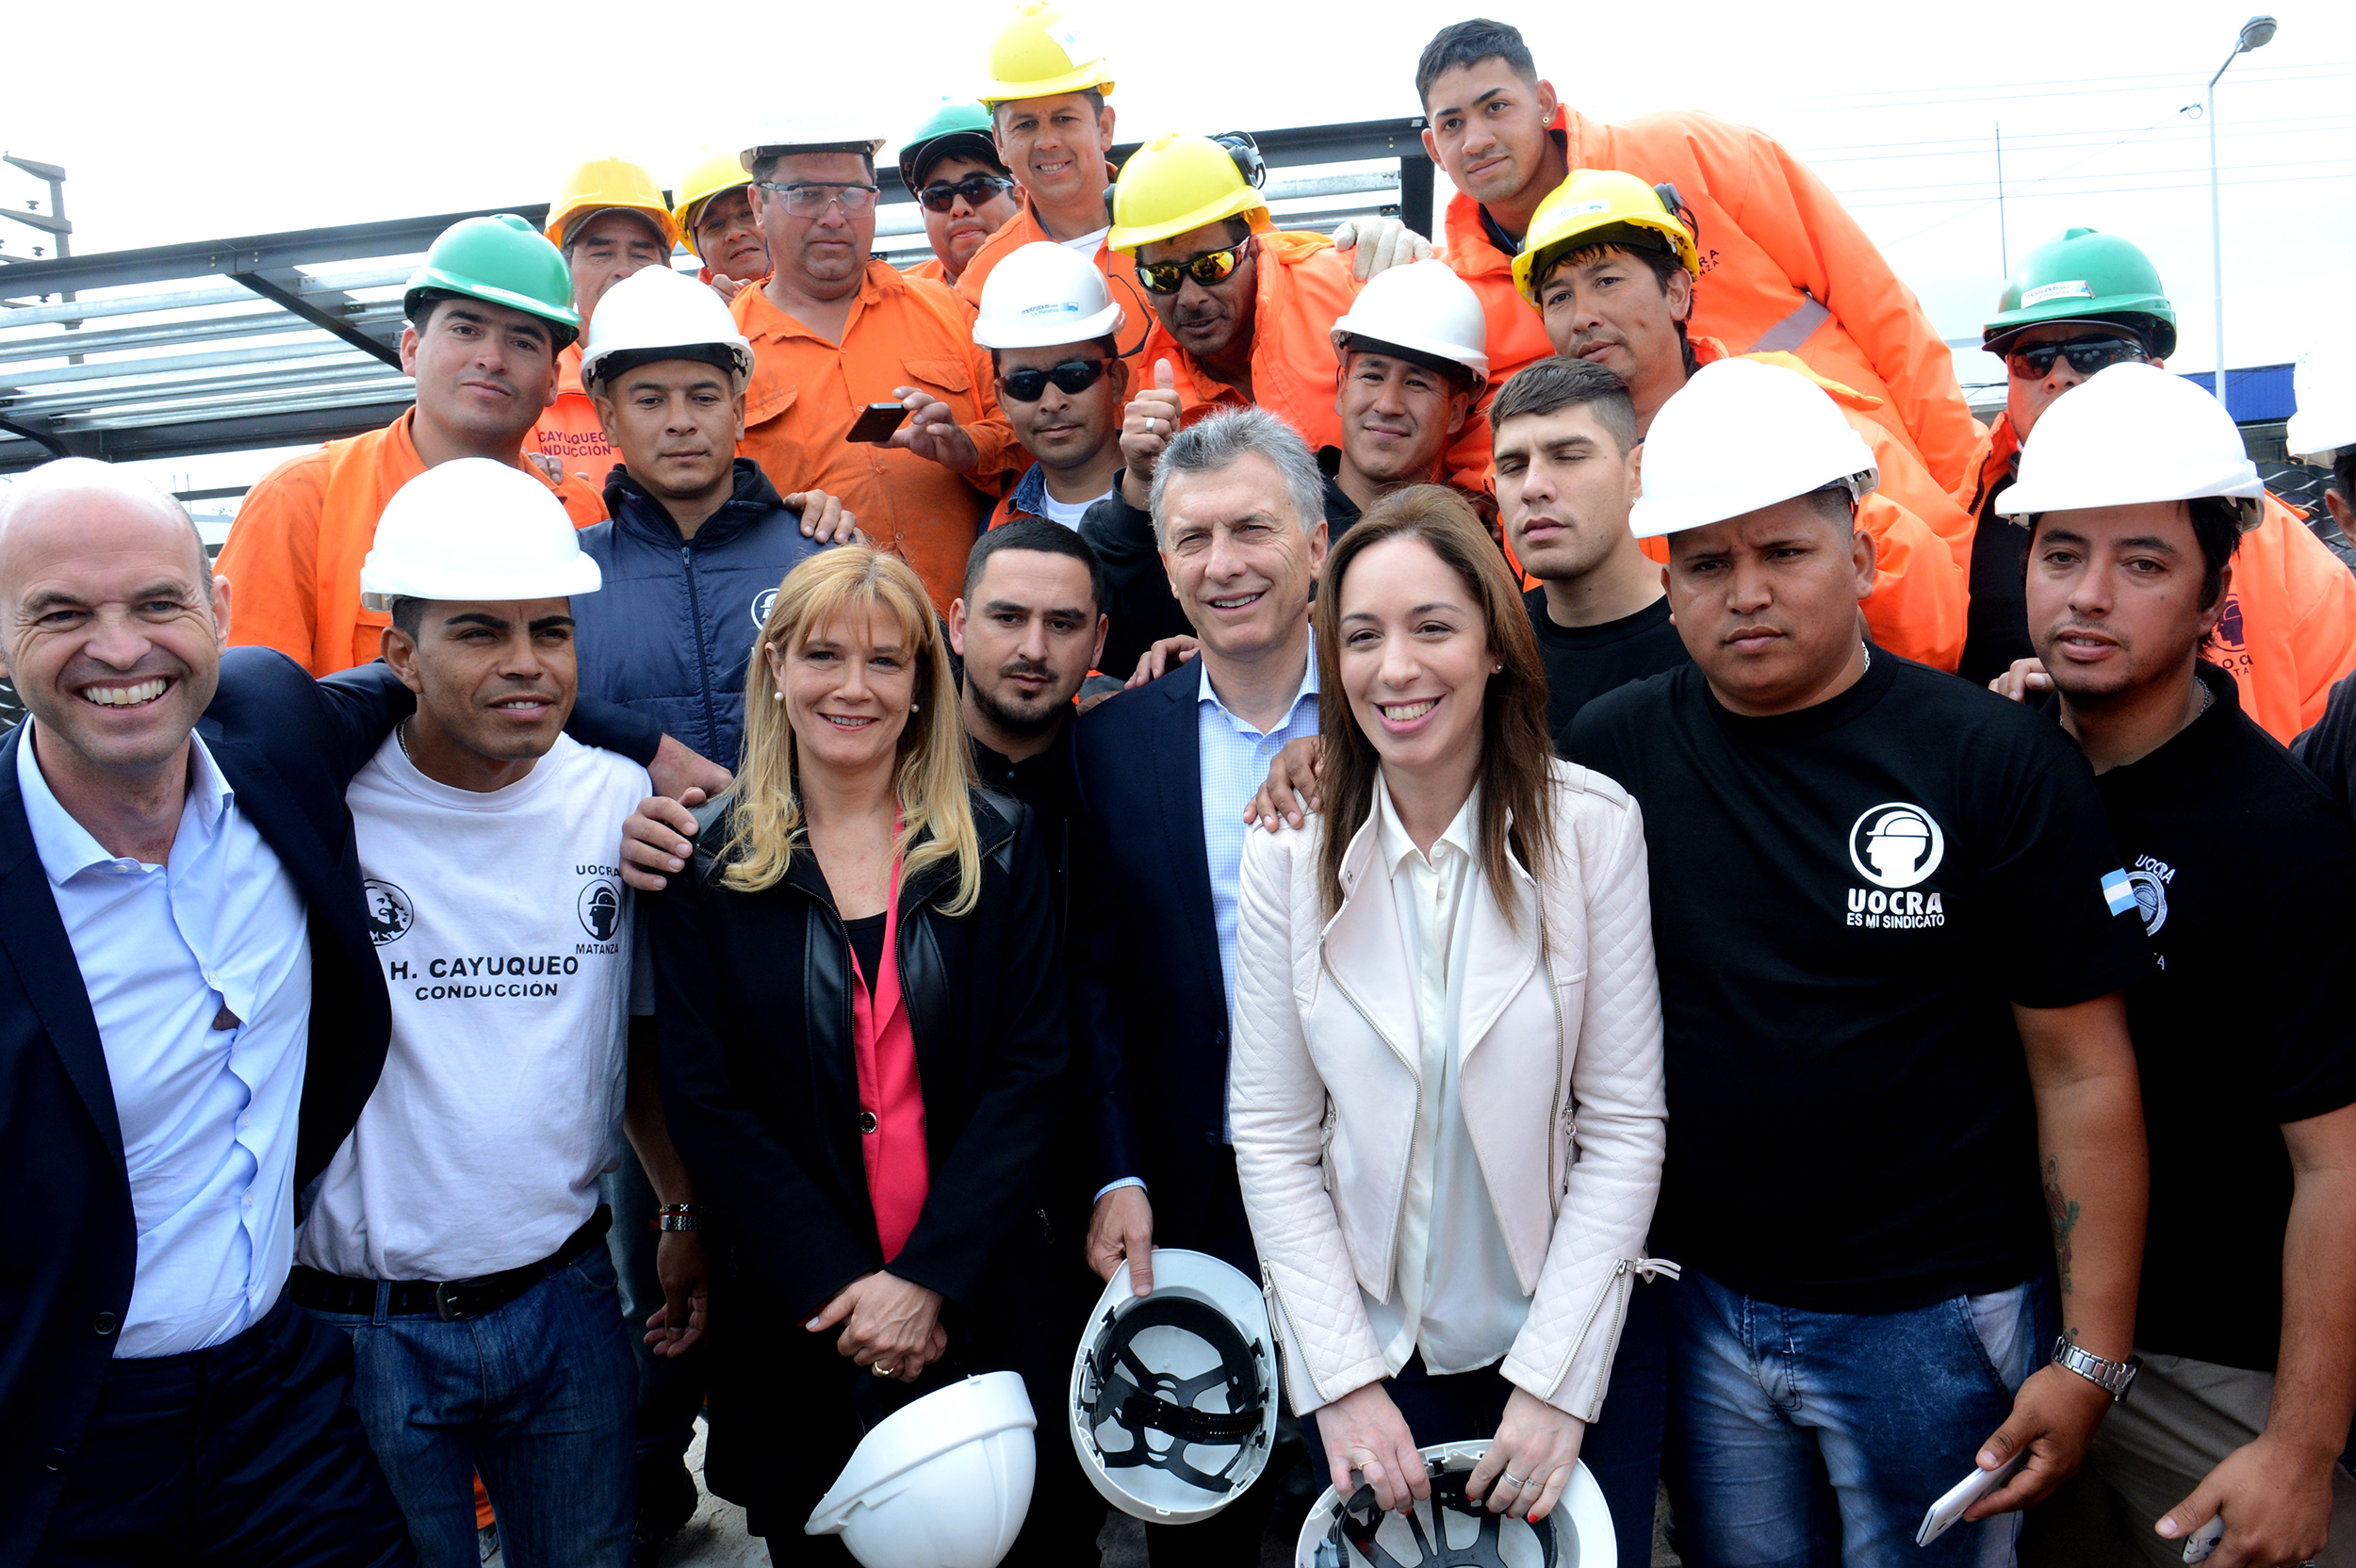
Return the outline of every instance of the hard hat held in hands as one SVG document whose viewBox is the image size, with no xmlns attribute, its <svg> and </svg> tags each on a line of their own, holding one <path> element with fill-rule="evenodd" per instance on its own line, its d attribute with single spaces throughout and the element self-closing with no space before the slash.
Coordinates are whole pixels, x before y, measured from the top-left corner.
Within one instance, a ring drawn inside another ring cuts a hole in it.
<svg viewBox="0 0 2356 1568">
<path fill-rule="evenodd" d="M 598 591 L 602 576 L 595 560 L 581 551 L 574 527 L 562 503 L 545 482 L 516 467 L 483 458 L 462 458 L 440 464 L 405 482 L 385 504 L 359 577 L 364 606 L 384 611 L 394 598 L 505 602 L 562 597 Z"/>
<path fill-rule="evenodd" d="M 984 106 L 1091 90 L 1109 97 L 1116 86 L 1090 27 L 1050 0 L 1025 0 L 993 38 L 988 52 L 987 78 L 978 96 Z"/>
<path fill-rule="evenodd" d="M 1441 1563 L 1474 1568 L 1617 1568 L 1617 1544 L 1610 1511 L 1600 1486 L 1583 1462 L 1574 1461 L 1571 1478 L 1546 1519 L 1537 1524 L 1489 1512 L 1484 1503 L 1467 1499 L 1464 1483 L 1491 1445 L 1483 1438 L 1419 1448 L 1432 1482 L 1432 1498 L 1395 1514 L 1376 1511 L 1369 1488 L 1348 1499 L 1328 1486 L 1310 1510 L 1296 1543 L 1294 1568 L 1423 1568 Z"/>
<path fill-rule="evenodd" d="M 863 1568 L 995 1568 L 1009 1551 L 1027 1514 L 1036 1476 L 1035 1413 L 1018 1373 L 997 1371 L 952 1384 L 903 1407 L 869 1430 L 804 1527 L 809 1536 L 838 1534 Z"/>
<path fill-rule="evenodd" d="M 645 364 L 669 358 L 707 361 L 729 371 L 741 390 L 753 369 L 753 352 L 727 306 L 711 288 L 664 266 L 648 266 L 613 285 L 600 301 L 585 338 L 581 369 L 584 385 L 594 385 L 612 372 L 608 363 L 616 355 L 626 355 L 631 364 Z"/>
<path fill-rule="evenodd" d="M 2262 520 L 2265 485 L 2231 416 L 2210 393 L 2185 379 L 2148 364 L 2126 363 L 2104 368 L 2042 413 L 2021 452 L 2017 482 L 1995 503 L 1998 513 L 2022 520 L 2045 513 L 2214 498 L 2235 501 L 2246 531 Z"/>
<path fill-rule="evenodd" d="M 1485 318 L 1478 296 L 1448 265 L 1435 260 L 1423 260 L 1377 273 L 1361 290 L 1349 312 L 1334 321 L 1331 335 L 1338 355 L 1353 345 L 1379 351 L 1383 344 L 1460 366 L 1469 372 L 1476 397 L 1485 386 L 1489 374 Z"/>
<path fill-rule="evenodd" d="M 1124 311 L 1110 299 L 1105 279 L 1092 259 L 1051 241 L 1035 241 L 1015 249 L 997 265 L 985 283 L 973 332 L 976 345 L 994 350 L 1023 349 L 1083 343 L 1119 333 L 1124 321 Z"/>
<path fill-rule="evenodd" d="M 1630 512 L 1630 530 L 1637 538 L 1657 537 L 1737 517 L 1844 482 L 1859 500 L 1878 484 L 1878 468 L 1872 449 L 1821 386 L 1795 371 L 1743 357 L 1707 364 L 1664 403 L 1654 418 L 1642 449 L 1641 493 Z"/>
</svg>

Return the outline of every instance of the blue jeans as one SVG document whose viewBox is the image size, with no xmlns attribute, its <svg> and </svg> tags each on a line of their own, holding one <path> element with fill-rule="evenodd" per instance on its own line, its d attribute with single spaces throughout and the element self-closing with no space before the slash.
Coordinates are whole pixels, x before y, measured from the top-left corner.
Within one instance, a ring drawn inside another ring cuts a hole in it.
<svg viewBox="0 0 2356 1568">
<path fill-rule="evenodd" d="M 2015 1391 L 2044 1362 L 2055 1331 L 2049 1289 L 2042 1277 L 1993 1295 L 1955 1298 L 1915 1310 L 1882 1314 L 1817 1313 L 1760 1302 L 1691 1269 L 1668 1286 L 1670 1407 L 1667 1467 L 1680 1557 L 1692 1568 L 2006 1568 L 2012 1562 L 2019 1514 L 1956 1526 L 1925 1550 L 1913 1538 L 1929 1505 L 1972 1471 L 1979 1447 L 2009 1414 Z"/>
<path fill-rule="evenodd" d="M 478 1318 L 448 1322 L 423 1315 L 388 1315 L 381 1309 L 373 1315 L 316 1313 L 351 1335 L 355 1365 L 354 1401 L 371 1446 L 408 1522 L 421 1568 L 475 1568 L 479 1561 L 471 1477 L 480 1472 L 499 1520 L 504 1560 L 513 1568 L 630 1568 L 635 1490 L 633 1446 L 637 1378 L 621 1319 L 612 1262 L 601 1240 L 505 1305 Z"/>
</svg>

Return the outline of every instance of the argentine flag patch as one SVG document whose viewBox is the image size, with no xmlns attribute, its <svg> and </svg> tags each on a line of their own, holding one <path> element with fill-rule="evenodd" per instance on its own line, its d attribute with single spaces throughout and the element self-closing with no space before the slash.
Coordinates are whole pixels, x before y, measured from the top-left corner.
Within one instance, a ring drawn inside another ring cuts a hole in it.
<svg viewBox="0 0 2356 1568">
<path fill-rule="evenodd" d="M 2131 912 L 2137 907 L 2132 883 L 2124 870 L 2120 869 L 2104 874 L 2102 880 L 2102 890 L 2111 913 L 2115 916 Z"/>
</svg>

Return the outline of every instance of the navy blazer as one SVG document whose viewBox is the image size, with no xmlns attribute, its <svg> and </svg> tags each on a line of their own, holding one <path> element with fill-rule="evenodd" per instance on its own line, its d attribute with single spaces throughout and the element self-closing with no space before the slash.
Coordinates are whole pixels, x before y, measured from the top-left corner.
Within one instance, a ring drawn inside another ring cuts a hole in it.
<svg viewBox="0 0 2356 1568">
<path fill-rule="evenodd" d="M 1072 868 L 1073 915 L 1070 956 L 1076 1036 L 1094 1054 L 1088 1093 L 1095 1105 L 1098 1185 L 1129 1175 L 1145 1179 L 1154 1211 L 1156 1245 L 1196 1247 L 1207 1218 L 1221 1151 L 1230 1027 L 1203 839 L 1198 718 L 1203 666 L 1197 659 L 1139 690 L 1120 694 L 1078 718 L 1073 733 L 1077 805 Z"/>
<path fill-rule="evenodd" d="M 29 827 L 16 771 L 25 727 L 0 740 L 0 1189 L 17 1195 L 16 1241 L 0 1250 L 0 1568 L 15 1568 L 31 1558 L 99 1395 L 132 1290 L 137 1253 L 135 1217 L 107 1064 L 81 975 Z M 368 932 L 357 848 L 344 787 L 414 702 L 381 662 L 318 682 L 282 653 L 241 646 L 223 655 L 218 694 L 195 727 L 249 817 L 309 904 L 314 990 L 294 1178 L 298 1194 L 319 1175 L 356 1120 L 386 1057 L 389 1002 Z"/>
</svg>

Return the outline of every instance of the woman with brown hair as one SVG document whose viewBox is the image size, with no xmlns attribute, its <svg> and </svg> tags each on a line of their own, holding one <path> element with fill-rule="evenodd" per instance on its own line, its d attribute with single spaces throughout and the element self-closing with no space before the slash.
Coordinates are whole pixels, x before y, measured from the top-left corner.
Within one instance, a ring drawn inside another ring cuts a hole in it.
<svg viewBox="0 0 2356 1568">
<path fill-rule="evenodd" d="M 1466 504 L 1441 486 L 1395 492 L 1373 506 L 1328 554 L 1315 606 L 1325 809 L 1299 828 L 1251 836 L 1242 863 L 1232 1104 L 1239 1176 L 1284 1348 L 1288 1392 L 1338 1492 L 1349 1498 L 1358 1471 L 1386 1511 L 1429 1494 L 1417 1446 L 1494 1437 L 1466 1491 L 1492 1511 L 1542 1521 L 1556 1506 L 1602 1401 L 1629 1291 L 1661 1266 L 1643 1256 L 1664 1147 L 1660 1001 L 1652 956 L 1644 835 L 1636 803 L 1609 779 L 1554 759 L 1546 726 L 1546 678 L 1530 627 L 1504 562 Z"/>
<path fill-rule="evenodd" d="M 904 563 L 863 547 L 843 547 L 800 564 L 783 580 L 748 664 L 743 764 L 732 790 L 701 810 L 694 863 L 649 905 L 663 1089 L 676 1141 L 729 1259 L 712 1282 L 710 1487 L 746 1506 L 754 1532 L 781 1535 L 773 1560 L 849 1562 L 839 1537 L 804 1541 L 801 1526 L 869 1424 L 945 1377 L 1008 1366 L 1023 1374 L 1037 1411 L 1058 1408 L 1070 1352 L 1044 1282 L 1055 1278 L 1034 1194 L 1060 1113 L 1068 1044 L 1061 968 L 1042 851 L 1027 807 L 975 789 L 946 648 L 922 582 Z M 1078 1474 L 1057 1423 L 1042 1420 L 1039 1488 L 1041 1500 Z M 1073 1510 L 1039 1506 L 1015 1549 L 1019 1560 L 1060 1560 L 1041 1532 L 1069 1527 Z"/>
</svg>

